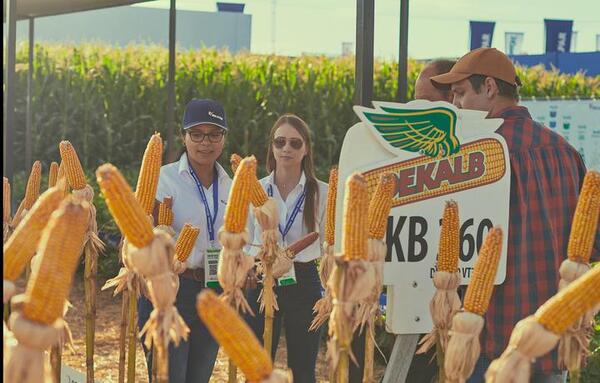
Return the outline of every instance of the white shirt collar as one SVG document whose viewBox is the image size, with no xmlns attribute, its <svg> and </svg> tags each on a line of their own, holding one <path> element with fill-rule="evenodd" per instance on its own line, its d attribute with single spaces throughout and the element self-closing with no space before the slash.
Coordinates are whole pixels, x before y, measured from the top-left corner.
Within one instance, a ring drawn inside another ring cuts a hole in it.
<svg viewBox="0 0 600 383">
<path fill-rule="evenodd" d="M 296 187 L 301 186 L 299 187 L 304 188 L 306 183 L 306 177 L 304 171 L 302 171 L 300 179 L 298 184 Z M 268 185 L 269 184 L 275 186 L 274 176 L 274 172 L 275 171 L 271 172 L 267 178 Z"/>
<path fill-rule="evenodd" d="M 186 173 L 190 175 L 191 176 L 190 172 L 189 171 L 190 165 L 187 157 L 187 153 L 183 153 L 181 157 L 180 157 L 178 170 L 179 174 Z M 223 178 L 225 178 L 229 179 L 230 178 L 223 167 L 217 162 L 215 162 L 215 166 L 217 170 L 218 174 L 218 178 L 220 182 Z"/>
</svg>

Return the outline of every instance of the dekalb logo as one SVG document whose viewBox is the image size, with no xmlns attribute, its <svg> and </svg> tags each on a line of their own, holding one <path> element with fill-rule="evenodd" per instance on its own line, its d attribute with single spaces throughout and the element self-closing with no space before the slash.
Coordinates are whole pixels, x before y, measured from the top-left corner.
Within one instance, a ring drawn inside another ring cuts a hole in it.
<svg viewBox="0 0 600 383">
<path fill-rule="evenodd" d="M 383 174 L 391 173 L 397 177 L 397 189 L 392 203 L 394 207 L 482 186 L 493 183 L 501 179 L 506 171 L 504 150 L 502 145 L 497 139 L 486 138 L 465 144 L 459 152 L 449 157 L 437 158 L 422 156 L 373 169 L 363 173 L 368 185 L 369 194 L 374 193 L 380 178 Z"/>
<path fill-rule="evenodd" d="M 455 133 L 457 117 L 455 112 L 449 108 L 439 107 L 421 110 L 417 109 L 401 109 L 382 105 L 380 109 L 360 109 L 360 117 L 374 127 L 380 137 L 394 148 L 412 152 L 417 152 L 430 157 L 444 157 L 457 153 L 460 149 L 460 143 Z"/>
</svg>

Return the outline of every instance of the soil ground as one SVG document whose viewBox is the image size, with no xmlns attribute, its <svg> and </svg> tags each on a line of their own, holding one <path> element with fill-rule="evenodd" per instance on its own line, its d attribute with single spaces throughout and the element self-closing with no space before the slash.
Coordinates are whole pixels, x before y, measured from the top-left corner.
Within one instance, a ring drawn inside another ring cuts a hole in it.
<svg viewBox="0 0 600 383">
<path fill-rule="evenodd" d="M 104 382 L 118 382 L 119 346 L 119 331 L 121 312 L 121 296 L 113 297 L 112 290 L 98 291 L 95 345 L 95 379 Z M 84 291 L 82 278 L 78 275 L 74 282 L 69 301 L 74 306 L 69 309 L 66 318 L 72 331 L 75 353 L 65 349 L 62 356 L 63 363 L 85 374 L 85 330 L 84 307 Z M 227 382 L 228 360 L 224 352 L 220 349 L 210 382 Z M 328 381 L 328 367 L 326 359 L 326 345 L 322 342 L 319 352 L 317 363 L 317 379 L 319 383 Z M 136 383 L 148 383 L 147 370 L 141 347 L 138 342 L 136 357 Z M 276 367 L 285 368 L 287 359 L 285 343 L 285 338 L 282 333 L 275 363 Z M 385 369 L 381 366 L 375 366 L 375 377 L 378 382 L 383 375 Z M 22 279 L 17 285 L 22 292 L 25 287 Z M 238 370 L 238 382 L 244 382 L 243 375 Z M 104 284 L 104 280 L 98 280 L 99 288 Z"/>
</svg>

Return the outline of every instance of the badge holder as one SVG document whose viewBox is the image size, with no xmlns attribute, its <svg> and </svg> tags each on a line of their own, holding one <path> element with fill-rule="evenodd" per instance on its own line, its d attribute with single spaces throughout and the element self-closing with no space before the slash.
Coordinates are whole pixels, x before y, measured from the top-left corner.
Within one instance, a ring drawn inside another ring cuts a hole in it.
<svg viewBox="0 0 600 383">
<path fill-rule="evenodd" d="M 217 248 L 210 248 L 206 250 L 204 263 L 205 275 L 205 287 L 212 288 L 219 288 L 220 286 L 217 275 L 219 258 L 220 252 L 221 250 Z"/>
<path fill-rule="evenodd" d="M 292 263 L 292 265 L 289 271 L 288 271 L 277 280 L 277 285 L 280 286 L 287 286 L 292 285 L 297 283 L 295 269 L 294 265 Z"/>
</svg>

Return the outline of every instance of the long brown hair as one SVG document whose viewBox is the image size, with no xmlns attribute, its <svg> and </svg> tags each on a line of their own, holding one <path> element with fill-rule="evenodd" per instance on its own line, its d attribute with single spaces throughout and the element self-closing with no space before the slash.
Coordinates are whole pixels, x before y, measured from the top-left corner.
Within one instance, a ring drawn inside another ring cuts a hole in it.
<svg viewBox="0 0 600 383">
<path fill-rule="evenodd" d="M 268 149 L 266 166 L 269 173 L 275 170 L 276 166 L 276 162 L 272 148 L 272 143 L 276 130 L 282 125 L 286 123 L 292 126 L 301 136 L 307 148 L 307 152 L 302 161 L 301 166 L 306 178 L 306 188 L 305 207 L 303 215 L 304 217 L 304 224 L 309 232 L 315 231 L 316 225 L 316 218 L 317 214 L 316 207 L 318 206 L 319 194 L 318 182 L 315 175 L 313 159 L 312 145 L 309 128 L 306 122 L 299 117 L 293 114 L 284 114 L 276 121 L 271 130 L 270 135 L 270 139 Z"/>
</svg>

